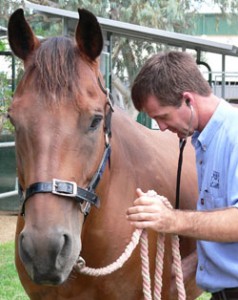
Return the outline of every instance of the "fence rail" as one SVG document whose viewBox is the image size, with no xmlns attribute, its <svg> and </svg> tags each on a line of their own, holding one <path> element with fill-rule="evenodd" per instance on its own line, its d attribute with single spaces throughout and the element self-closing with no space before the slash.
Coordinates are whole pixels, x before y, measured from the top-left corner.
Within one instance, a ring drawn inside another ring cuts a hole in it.
<svg viewBox="0 0 238 300">
<path fill-rule="evenodd" d="M 12 190 L 14 191 L 0 193 L 0 199 L 8 198 L 13 196 L 17 196 L 18 194 L 18 190 Z"/>
<path fill-rule="evenodd" d="M 15 147 L 15 142 L 0 142 L 0 148 Z"/>
<path fill-rule="evenodd" d="M 7 192 L 0 193 L 0 199 L 2 199 L 18 195 L 18 187 L 17 189 L 18 183 L 17 179 L 16 177 L 15 190 Z M 0 142 L 0 148 L 15 147 L 15 142 Z"/>
<path fill-rule="evenodd" d="M 238 72 L 202 72 L 205 78 L 208 78 L 210 74 L 211 76 L 211 86 L 213 91 L 216 96 L 221 97 L 229 101 L 236 100 L 238 100 Z"/>
</svg>

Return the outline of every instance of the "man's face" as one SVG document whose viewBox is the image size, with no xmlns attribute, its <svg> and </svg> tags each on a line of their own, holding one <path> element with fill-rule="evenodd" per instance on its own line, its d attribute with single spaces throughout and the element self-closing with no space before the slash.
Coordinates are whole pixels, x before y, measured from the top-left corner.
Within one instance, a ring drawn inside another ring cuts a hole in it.
<svg viewBox="0 0 238 300">
<path fill-rule="evenodd" d="M 182 104 L 179 108 L 174 106 L 161 106 L 159 102 L 155 96 L 148 96 L 147 100 L 143 106 L 143 111 L 149 115 L 153 119 L 157 122 L 161 131 L 169 130 L 177 134 L 179 138 L 184 138 L 190 135 L 194 132 L 193 123 L 191 119 L 192 114 L 191 110 L 183 99 Z"/>
</svg>

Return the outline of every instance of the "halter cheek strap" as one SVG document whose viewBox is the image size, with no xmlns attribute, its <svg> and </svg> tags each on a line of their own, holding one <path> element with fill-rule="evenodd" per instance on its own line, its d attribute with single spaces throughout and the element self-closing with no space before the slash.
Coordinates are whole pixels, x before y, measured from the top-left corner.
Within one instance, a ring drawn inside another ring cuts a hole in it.
<svg viewBox="0 0 238 300">
<path fill-rule="evenodd" d="M 87 215 L 92 205 L 96 206 L 98 208 L 100 205 L 100 201 L 98 197 L 95 193 L 95 190 L 104 172 L 107 162 L 110 159 L 111 147 L 110 145 L 107 145 L 104 151 L 104 153 L 100 164 L 87 189 L 82 188 L 77 186 L 76 182 L 65 181 L 58 179 L 53 179 L 52 182 L 38 182 L 34 183 L 27 188 L 24 196 L 23 189 L 19 185 L 19 194 L 22 204 L 21 215 L 25 215 L 25 204 L 28 199 L 32 196 L 38 193 L 50 193 L 61 196 L 75 199 L 79 204 L 87 203 L 84 209 L 81 209 L 84 214 Z"/>
</svg>

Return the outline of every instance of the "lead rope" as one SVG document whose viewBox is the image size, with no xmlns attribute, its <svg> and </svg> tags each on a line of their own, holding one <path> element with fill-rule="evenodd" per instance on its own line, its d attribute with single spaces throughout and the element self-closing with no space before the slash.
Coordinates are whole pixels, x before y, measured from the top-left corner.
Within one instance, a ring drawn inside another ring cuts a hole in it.
<svg viewBox="0 0 238 300">
<path fill-rule="evenodd" d="M 149 258 L 148 235 L 146 230 L 137 229 L 133 232 L 130 243 L 127 245 L 125 250 L 122 254 L 116 261 L 109 265 L 105 267 L 99 268 L 91 268 L 86 266 L 83 258 L 79 257 L 78 261 L 75 267 L 77 271 L 83 274 L 93 276 L 102 276 L 107 275 L 117 270 L 123 266 L 126 261 L 127 261 L 140 241 L 140 252 L 142 263 L 142 272 L 143 286 L 144 300 L 161 300 L 162 286 L 163 263 L 164 259 L 164 247 L 165 235 L 161 233 L 158 234 L 157 241 L 156 264 L 154 280 L 154 290 L 152 298 L 151 284 L 149 262 Z M 172 247 L 173 267 L 175 275 L 176 285 L 178 292 L 178 300 L 185 300 L 186 298 L 185 288 L 184 286 L 182 269 L 180 252 L 179 247 L 179 239 L 177 235 L 172 235 Z M 165 197 L 158 195 L 153 191 L 148 191 L 147 194 L 148 196 L 155 197 L 162 201 L 170 208 L 172 208 L 171 204 Z"/>
</svg>

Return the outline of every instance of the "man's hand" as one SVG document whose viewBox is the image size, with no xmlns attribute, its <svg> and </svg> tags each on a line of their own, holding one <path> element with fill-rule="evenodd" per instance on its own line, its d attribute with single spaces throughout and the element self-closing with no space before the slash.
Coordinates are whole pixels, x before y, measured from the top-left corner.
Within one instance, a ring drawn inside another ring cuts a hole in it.
<svg viewBox="0 0 238 300">
<path fill-rule="evenodd" d="M 134 202 L 134 206 L 128 208 L 127 213 L 127 218 L 133 226 L 139 229 L 150 228 L 158 232 L 164 232 L 166 233 L 171 232 L 173 223 L 174 223 L 175 215 L 173 209 L 169 208 L 166 204 L 167 199 L 163 197 L 158 195 L 154 191 L 149 191 L 146 193 L 142 192 L 140 188 L 136 190 L 138 197 Z"/>
<path fill-rule="evenodd" d="M 133 202 L 134 206 L 127 209 L 127 218 L 133 226 L 139 229 L 149 228 L 159 232 L 177 234 L 203 240 L 221 242 L 238 242 L 238 208 L 232 207 L 210 211 L 197 211 L 177 210 L 168 205 L 168 201 L 165 197 L 157 195 L 155 192 L 151 191 L 144 193 L 139 189 L 137 189 L 138 198 Z"/>
</svg>

